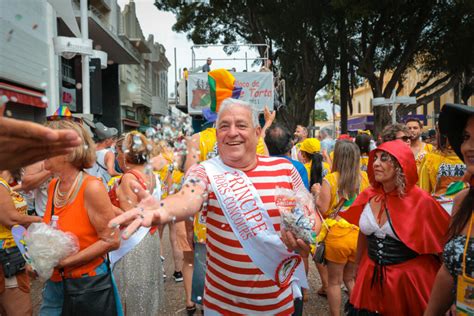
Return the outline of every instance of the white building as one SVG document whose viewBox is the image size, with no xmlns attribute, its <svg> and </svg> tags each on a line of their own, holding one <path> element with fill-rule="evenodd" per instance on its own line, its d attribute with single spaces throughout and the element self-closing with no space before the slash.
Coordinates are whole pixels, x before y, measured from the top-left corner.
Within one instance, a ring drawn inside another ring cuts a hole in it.
<svg viewBox="0 0 474 316">
<path fill-rule="evenodd" d="M 80 55 L 70 55 L 68 59 L 56 55 L 54 51 L 53 38 L 60 36 L 75 37 L 74 28 L 78 29 L 80 22 L 79 0 L 0 0 L 0 31 L 1 35 L 0 46 L 0 102 L 6 103 L 6 112 L 16 118 L 38 121 L 43 121 L 46 115 L 52 115 L 60 104 L 67 104 L 72 113 L 82 113 L 82 74 Z M 118 33 L 121 21 L 120 8 L 115 0 L 88 0 L 88 21 L 89 37 L 92 41 L 94 49 L 107 53 L 107 58 L 105 62 L 92 56 L 90 63 L 90 108 L 94 119 L 110 126 L 121 127 L 121 114 L 119 84 L 119 64 L 140 64 L 143 59 L 139 52 L 128 40 L 123 40 Z M 65 11 L 70 13 L 71 19 L 67 22 Z"/>
<path fill-rule="evenodd" d="M 1 0 L 0 5 L 0 88 L 1 104 L 6 103 L 7 114 L 11 115 L 16 118 L 39 121 L 44 120 L 45 115 L 50 114 L 54 111 L 59 100 L 58 78 L 59 70 L 58 57 L 54 54 L 52 39 L 56 34 L 56 13 L 46 0 L 26 0 L 22 1 L 12 0 Z"/>
<path fill-rule="evenodd" d="M 165 50 L 163 46 L 155 42 L 152 35 L 145 39 L 136 15 L 135 4 L 132 0 L 130 3 L 125 6 L 122 12 L 122 23 L 121 36 L 124 40 L 128 40 L 133 47 L 141 54 L 140 59 L 140 64 L 134 65 L 120 65 L 120 96 L 122 112 L 122 126 L 123 130 L 129 130 L 141 128 L 143 129 L 156 123 L 155 118 L 161 115 L 166 115 L 168 111 L 167 99 L 168 81 L 167 74 L 170 64 L 165 55 Z"/>
</svg>

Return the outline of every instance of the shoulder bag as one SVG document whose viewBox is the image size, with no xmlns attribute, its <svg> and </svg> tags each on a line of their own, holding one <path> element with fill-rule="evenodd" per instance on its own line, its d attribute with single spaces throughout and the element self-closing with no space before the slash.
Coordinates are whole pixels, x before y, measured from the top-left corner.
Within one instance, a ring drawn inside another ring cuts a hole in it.
<svg viewBox="0 0 474 316">
<path fill-rule="evenodd" d="M 326 263 L 325 256 L 325 240 L 321 240 L 316 247 L 315 253 L 313 257 L 313 259 L 316 263 L 321 264 L 325 264 Z M 338 213 L 339 213 L 343 206 L 346 199 L 342 197 L 336 206 L 336 211 L 329 216 L 332 218 L 336 218 Z M 317 211 L 317 212 L 321 219 L 322 223 L 322 225 L 325 225 L 328 232 L 326 235 L 326 238 L 330 230 L 319 211 Z"/>
<path fill-rule="evenodd" d="M 61 316 L 77 316 L 81 315 L 96 316 L 117 316 L 117 309 L 111 272 L 108 257 L 105 261 L 108 271 L 104 274 L 92 276 L 84 276 L 80 278 L 65 278 L 63 269 L 59 270 L 62 277 L 64 296 Z M 51 217 L 54 215 L 54 196 L 53 194 Z"/>
</svg>

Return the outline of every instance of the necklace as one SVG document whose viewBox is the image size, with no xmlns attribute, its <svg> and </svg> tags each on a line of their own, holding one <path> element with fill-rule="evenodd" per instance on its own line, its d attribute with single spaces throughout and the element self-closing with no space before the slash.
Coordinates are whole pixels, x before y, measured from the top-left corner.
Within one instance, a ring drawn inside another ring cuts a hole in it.
<svg viewBox="0 0 474 316">
<path fill-rule="evenodd" d="M 83 178 L 83 173 L 81 170 L 77 175 L 74 181 L 68 191 L 64 192 L 60 192 L 59 188 L 61 181 L 59 178 L 54 195 L 53 201 L 56 208 L 60 208 L 65 206 L 66 205 L 72 200 L 74 200 L 75 196 L 76 196 L 78 191 L 81 186 Z"/>
</svg>

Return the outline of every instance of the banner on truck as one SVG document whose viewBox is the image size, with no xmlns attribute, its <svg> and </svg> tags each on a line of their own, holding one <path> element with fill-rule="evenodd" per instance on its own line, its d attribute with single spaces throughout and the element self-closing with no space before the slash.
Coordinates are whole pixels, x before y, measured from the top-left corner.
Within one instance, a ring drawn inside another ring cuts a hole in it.
<svg viewBox="0 0 474 316">
<path fill-rule="evenodd" d="M 274 104 L 274 96 L 273 73 L 269 72 L 237 72 L 233 74 L 236 80 L 236 84 L 242 87 L 242 92 L 239 99 L 242 100 L 247 101 L 255 105 L 257 111 L 262 112 L 266 104 L 270 110 L 273 110 Z M 204 108 L 209 108 L 211 101 L 210 97 L 207 73 L 189 74 L 187 85 L 187 94 L 188 114 L 201 114 Z"/>
</svg>

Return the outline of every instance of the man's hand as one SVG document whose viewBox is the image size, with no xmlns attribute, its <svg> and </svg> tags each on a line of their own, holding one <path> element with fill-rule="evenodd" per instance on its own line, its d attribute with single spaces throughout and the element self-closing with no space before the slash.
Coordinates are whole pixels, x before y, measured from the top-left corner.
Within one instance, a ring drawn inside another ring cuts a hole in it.
<svg viewBox="0 0 474 316">
<path fill-rule="evenodd" d="M 142 226 L 145 227 L 149 227 L 153 225 L 157 225 L 162 223 L 162 219 L 160 213 L 160 202 L 155 200 L 154 198 L 137 183 L 136 182 L 131 184 L 135 193 L 136 192 L 139 202 L 137 207 L 129 210 L 118 216 L 109 222 L 109 227 L 114 228 L 118 228 L 122 226 L 126 227 L 122 234 L 123 239 L 128 239 L 136 230 Z"/>
<path fill-rule="evenodd" d="M 310 251 L 310 246 L 306 244 L 303 240 L 299 239 L 296 238 L 293 233 L 282 228 L 281 231 L 281 238 L 283 242 L 289 250 L 298 252 L 302 257 L 307 257 Z"/>
<path fill-rule="evenodd" d="M 269 108 L 265 104 L 264 110 L 264 114 L 265 126 L 267 126 L 269 127 L 273 122 L 276 116 L 276 111 L 274 111 L 270 112 Z"/>
<path fill-rule="evenodd" d="M 20 168 L 41 160 L 60 155 L 68 154 L 77 146 L 81 144 L 81 139 L 74 130 L 55 130 L 48 128 L 36 123 L 8 118 L 0 117 L 0 148 L 3 148 L 0 152 L 0 165 L 6 170 Z"/>
</svg>

